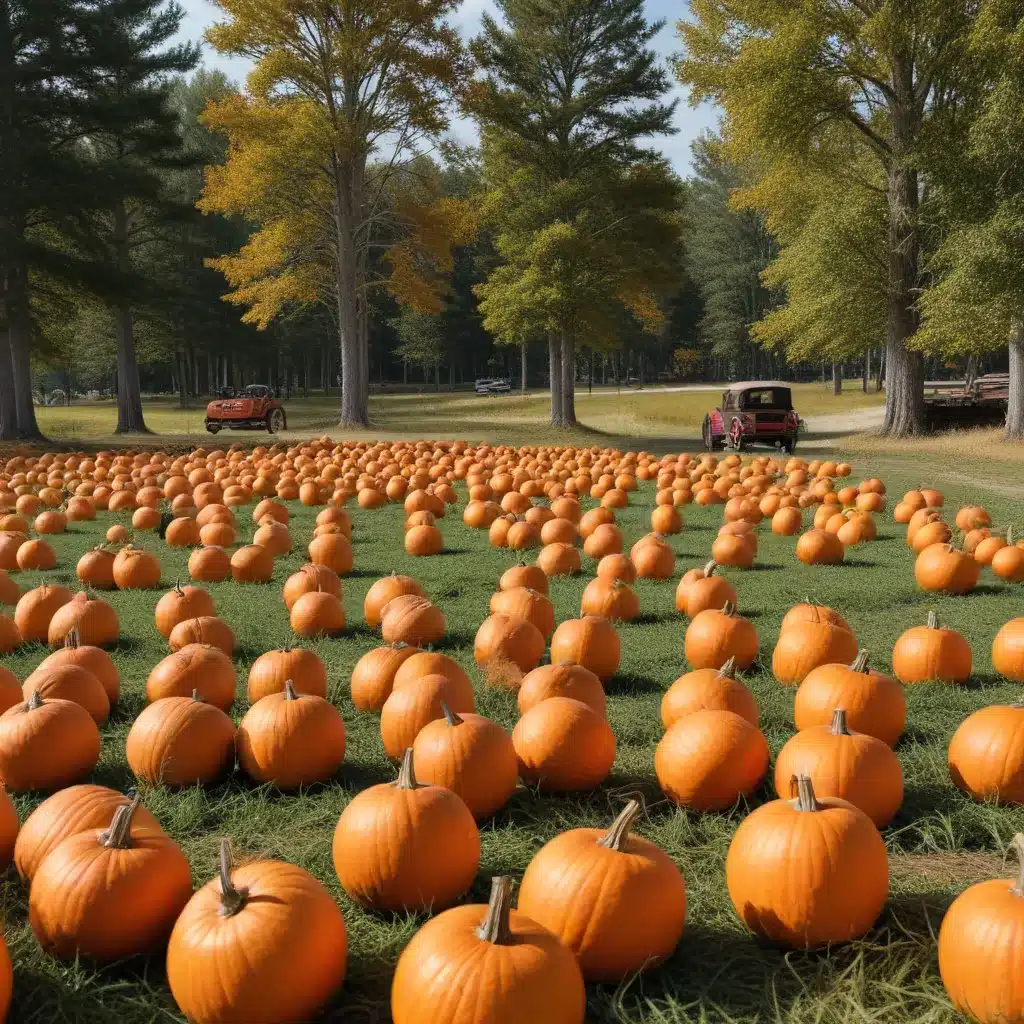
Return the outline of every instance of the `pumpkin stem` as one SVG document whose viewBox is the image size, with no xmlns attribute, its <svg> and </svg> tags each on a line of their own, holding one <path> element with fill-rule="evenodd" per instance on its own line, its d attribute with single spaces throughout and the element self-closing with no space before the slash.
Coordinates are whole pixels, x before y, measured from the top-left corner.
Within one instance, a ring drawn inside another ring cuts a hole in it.
<svg viewBox="0 0 1024 1024">
<path fill-rule="evenodd" d="M 736 671 L 736 657 L 732 656 L 727 661 L 718 671 L 718 678 L 733 678 Z"/>
<path fill-rule="evenodd" d="M 393 785 L 399 789 L 415 789 L 420 787 L 415 777 L 413 755 L 413 749 L 410 747 L 405 750 L 399 772 L 398 777 Z"/>
<path fill-rule="evenodd" d="M 796 810 L 804 812 L 811 812 L 820 810 L 821 806 L 816 799 L 812 780 L 809 776 L 803 775 L 796 776 L 797 795 L 796 802 Z"/>
<path fill-rule="evenodd" d="M 927 619 L 927 628 L 932 629 L 938 629 L 939 627 L 937 612 L 933 610 L 928 612 Z"/>
<path fill-rule="evenodd" d="M 99 840 L 100 845 L 112 849 L 132 849 L 131 832 L 132 817 L 141 803 L 141 797 L 136 793 L 129 804 L 120 806 L 116 809 L 110 827 L 100 835 Z"/>
<path fill-rule="evenodd" d="M 476 933 L 481 940 L 497 945 L 511 945 L 511 933 L 509 922 L 512 898 L 512 879 L 507 876 L 494 876 L 486 916 Z"/>
<path fill-rule="evenodd" d="M 627 839 L 632 825 L 642 810 L 639 800 L 631 799 L 622 810 L 604 836 L 598 840 L 598 845 L 617 852 L 621 852 L 623 846 Z"/>
<path fill-rule="evenodd" d="M 175 593 L 179 596 L 183 596 L 183 590 L 181 584 L 180 577 L 175 580 L 174 588 Z"/>
<path fill-rule="evenodd" d="M 1016 885 L 1011 888 L 1011 892 L 1018 897 L 1024 898 L 1024 834 L 1018 833 L 1013 836 L 1011 843 L 1011 847 L 1014 851 L 1018 860 L 1018 875 Z"/>
<path fill-rule="evenodd" d="M 80 646 L 80 635 L 77 626 L 73 626 L 67 633 L 64 640 L 64 648 L 73 650 L 76 649 Z"/>
<path fill-rule="evenodd" d="M 854 661 L 850 664 L 849 668 L 853 671 L 859 673 L 867 674 L 869 671 L 868 667 L 869 653 L 867 649 L 860 649 Z"/>
<path fill-rule="evenodd" d="M 726 601 L 722 608 L 722 613 L 728 617 L 732 617 L 735 615 L 736 611 L 735 605 L 731 601 Z"/>
<path fill-rule="evenodd" d="M 830 730 L 831 735 L 836 736 L 847 736 L 851 735 L 847 727 L 846 714 L 845 709 L 838 708 L 834 710 Z"/>
<path fill-rule="evenodd" d="M 445 720 L 448 725 L 453 727 L 458 725 L 463 724 L 464 720 L 456 713 L 451 710 L 446 703 L 442 700 L 440 704 Z"/>
<path fill-rule="evenodd" d="M 718 563 L 712 559 L 706 563 L 703 569 L 704 578 L 708 578 L 714 575 L 718 567 Z"/>
<path fill-rule="evenodd" d="M 225 837 L 221 841 L 219 856 L 219 870 L 221 886 L 220 912 L 222 916 L 231 917 L 241 911 L 247 902 L 248 889 L 235 887 L 231 878 L 233 863 L 230 839 Z"/>
<path fill-rule="evenodd" d="M 289 679 L 285 681 L 284 687 L 285 699 L 291 701 L 298 700 L 298 695 L 294 687 L 293 681 Z"/>
<path fill-rule="evenodd" d="M 31 694 L 27 702 L 27 710 L 31 711 L 39 708 L 43 706 L 44 702 L 37 688 Z"/>
<path fill-rule="evenodd" d="M 199 693 L 198 689 L 193 689 L 191 697 L 193 701 L 203 703 L 204 700 Z"/>
</svg>

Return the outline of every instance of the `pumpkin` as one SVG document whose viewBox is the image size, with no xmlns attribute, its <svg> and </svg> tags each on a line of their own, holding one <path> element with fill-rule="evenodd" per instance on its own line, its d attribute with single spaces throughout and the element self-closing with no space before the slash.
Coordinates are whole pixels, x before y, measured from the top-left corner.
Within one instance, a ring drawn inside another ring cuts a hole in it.
<svg viewBox="0 0 1024 1024">
<path fill-rule="evenodd" d="M 75 632 L 82 643 L 96 647 L 107 647 L 116 645 L 120 636 L 120 625 L 117 613 L 109 604 L 85 591 L 81 591 L 55 611 L 50 621 L 47 632 L 47 641 L 50 647 L 61 647 L 71 632 Z"/>
<path fill-rule="evenodd" d="M 1000 675 L 1018 682 L 1024 682 L 1024 617 L 1017 617 L 1004 624 L 997 633 L 992 645 L 991 658 L 993 666 Z"/>
<path fill-rule="evenodd" d="M 1007 530 L 1007 544 L 993 554 L 990 565 L 994 574 L 1001 579 L 1016 583 L 1024 582 L 1024 543 L 1014 540 L 1012 527 Z"/>
<path fill-rule="evenodd" d="M 213 600 L 208 591 L 200 587 L 192 586 L 182 587 L 180 581 L 176 581 L 174 588 L 163 595 L 157 603 L 154 614 L 156 629 L 164 638 L 169 638 L 174 628 L 183 621 L 204 616 L 216 616 L 216 611 Z"/>
<path fill-rule="evenodd" d="M 64 960 L 84 956 L 105 963 L 155 951 L 165 942 L 178 915 L 193 894 L 189 861 L 176 843 L 160 831 L 131 825 L 138 797 L 130 805 L 118 807 L 108 829 L 92 829 L 69 836 L 56 846 L 37 867 L 29 897 L 29 922 L 39 942 L 45 951 Z M 117 907 L 117 918 L 111 919 L 111 907 Z"/>
<path fill-rule="evenodd" d="M 333 861 L 341 886 L 351 898 L 363 906 L 378 910 L 414 912 L 441 909 L 455 902 L 472 884 L 479 864 L 480 840 L 476 822 L 463 800 L 452 791 L 440 786 L 419 784 L 415 776 L 412 748 L 406 750 L 396 783 L 376 785 L 357 794 L 343 810 L 335 830 L 332 849 Z"/>
<path fill-rule="evenodd" d="M 537 555 L 536 566 L 548 577 L 568 576 L 581 572 L 582 564 L 579 552 L 572 544 L 560 542 L 546 544 Z"/>
<path fill-rule="evenodd" d="M 978 583 L 981 565 L 979 560 L 947 543 L 935 543 L 924 548 L 916 558 L 914 572 L 918 586 L 927 591 L 954 594 L 966 594 Z"/>
<path fill-rule="evenodd" d="M 12 800 L 5 790 L 0 789 L 0 868 L 5 870 L 12 862 L 19 830 L 19 820 L 17 810 Z M 0 986 L 0 1004 L 2 1004 L 2 986 Z M 0 1013 L 0 1020 L 4 1019 Z"/>
<path fill-rule="evenodd" d="M 459 795 L 477 820 L 490 817 L 509 801 L 518 784 L 518 760 L 509 734 L 497 724 L 484 717 L 470 713 L 456 714 L 442 700 L 441 707 L 443 717 L 427 724 L 418 732 L 412 747 L 418 777 L 421 782 L 446 788 Z"/>
<path fill-rule="evenodd" d="M 45 700 L 35 690 L 27 701 L 12 706 L 0 716 L 0 781 L 8 790 L 16 792 L 58 789 L 79 781 L 93 770 L 98 762 L 100 749 L 100 735 L 95 721 L 82 706 L 72 701 L 57 699 Z"/>
<path fill-rule="evenodd" d="M 235 868 L 229 843 L 221 840 L 219 876 L 194 893 L 175 923 L 168 943 L 166 971 L 171 993 L 185 1016 L 198 1024 L 259 1021 L 263 1024 L 292 1024 L 313 1018 L 343 984 L 347 965 L 347 934 L 340 908 L 322 884 L 302 868 L 277 860 L 256 861 Z"/>
<path fill-rule="evenodd" d="M 969 644 L 961 634 L 946 628 L 939 628 L 937 613 L 931 610 L 928 614 L 926 626 L 913 627 L 904 632 L 896 642 L 892 657 L 894 675 L 903 683 L 916 683 L 936 680 L 947 683 L 963 683 L 971 676 L 972 654 Z"/>
<path fill-rule="evenodd" d="M 432 673 L 401 684 L 396 683 L 381 710 L 380 730 L 385 751 L 390 758 L 398 760 L 407 748 L 412 746 L 421 729 L 429 723 L 443 717 L 442 704 L 459 713 L 472 713 L 475 709 L 473 690 L 467 680 L 454 675 L 448 676 L 437 673 Z"/>
<path fill-rule="evenodd" d="M 656 506 L 651 514 L 650 522 L 652 531 L 659 534 L 672 534 L 679 533 L 683 527 L 683 520 L 681 515 L 674 505 L 668 504 Z"/>
<path fill-rule="evenodd" d="M 174 652 L 192 644 L 204 644 L 219 648 L 229 657 L 233 655 L 235 648 L 235 636 L 229 625 L 215 615 L 205 615 L 196 618 L 192 618 L 181 621 L 173 628 L 168 639 L 169 648 Z"/>
<path fill-rule="evenodd" d="M 780 536 L 794 536 L 803 528 L 803 518 L 801 510 L 797 507 L 788 506 L 779 508 L 772 516 L 771 527 L 773 534 Z"/>
<path fill-rule="evenodd" d="M 253 705 L 239 724 L 235 741 L 240 768 L 256 782 L 271 782 L 281 789 L 292 789 L 327 780 L 337 772 L 344 758 L 346 735 L 344 723 L 338 711 L 322 697 L 296 691 L 290 679 L 282 691 L 268 694 Z"/>
<path fill-rule="evenodd" d="M 630 621 L 638 616 L 640 610 L 638 597 L 628 585 L 620 580 L 610 581 L 595 577 L 584 589 L 581 601 L 581 617 L 589 615 L 603 617 L 613 621 Z"/>
<path fill-rule="evenodd" d="M 227 552 L 220 547 L 211 546 L 194 549 L 188 558 L 188 567 L 190 578 L 200 582 L 220 582 L 227 579 L 231 574 L 231 566 L 230 557 Z"/>
<path fill-rule="evenodd" d="M 333 594 L 339 598 L 343 596 L 342 583 L 336 572 L 325 566 L 307 563 L 289 577 L 283 588 L 283 598 L 286 609 L 290 611 L 298 598 L 307 593 L 319 591 Z"/>
<path fill-rule="evenodd" d="M 735 659 L 736 667 L 741 670 L 748 668 L 756 658 L 758 650 L 758 639 L 756 630 L 750 621 L 736 614 L 734 606 L 727 602 L 720 610 L 708 609 L 701 612 L 690 621 L 685 634 L 684 649 L 686 658 L 693 668 L 709 668 L 718 669 L 731 659 Z"/>
<path fill-rule="evenodd" d="M 676 804 L 698 811 L 724 810 L 734 805 L 741 796 L 749 797 L 760 784 L 767 772 L 770 756 L 767 742 L 759 729 L 748 720 L 731 711 L 706 709 L 695 711 L 680 718 L 666 732 L 655 751 L 655 772 L 663 792 Z"/>
<path fill-rule="evenodd" d="M 517 696 L 517 701 L 520 714 L 524 714 L 541 701 L 554 696 L 563 696 L 577 700 L 589 706 L 602 715 L 606 715 L 606 699 L 603 684 L 594 673 L 580 665 L 568 661 L 557 664 L 541 665 L 523 677 Z"/>
<path fill-rule="evenodd" d="M 907 546 L 912 548 L 915 536 L 923 526 L 933 523 L 942 523 L 942 513 L 936 508 L 922 506 L 913 513 L 907 524 L 906 539 Z"/>
<path fill-rule="evenodd" d="M 512 733 L 512 741 L 520 764 L 520 774 L 528 784 L 548 792 L 568 792 L 590 790 L 601 784 L 607 777 L 615 760 L 616 750 L 615 736 L 604 716 L 580 701 L 568 697 L 554 696 L 538 702 L 520 718 Z"/>
<path fill-rule="evenodd" d="M 310 563 L 323 565 L 331 569 L 341 577 L 353 569 L 353 554 L 350 542 L 343 534 L 325 534 L 313 539 L 307 547 Z"/>
<path fill-rule="evenodd" d="M 11 579 L 6 570 L 0 568 L 0 605 L 16 605 L 21 596 L 21 592 L 17 582 Z"/>
<path fill-rule="evenodd" d="M 286 681 L 290 681 L 297 692 L 327 698 L 327 672 L 323 661 L 314 651 L 293 646 L 264 652 L 253 663 L 249 671 L 247 681 L 247 698 L 252 705 L 269 694 L 284 692 Z"/>
<path fill-rule="evenodd" d="M 490 599 L 490 610 L 492 614 L 501 614 L 513 618 L 523 619 L 532 623 L 545 638 L 549 638 L 555 629 L 555 615 L 552 603 L 545 595 L 527 588 L 514 588 L 495 592 Z"/>
<path fill-rule="evenodd" d="M 580 536 L 585 540 L 591 536 L 599 526 L 606 524 L 615 524 L 615 514 L 610 508 L 600 507 L 590 510 L 582 515 L 578 524 Z"/>
<path fill-rule="evenodd" d="M 659 965 L 673 953 L 684 931 L 687 900 L 685 881 L 677 866 L 659 846 L 629 831 L 641 810 L 639 802 L 631 799 L 608 830 L 581 827 L 564 832 L 545 844 L 532 858 L 523 877 L 519 895 L 519 910 L 558 937 L 576 956 L 586 980 L 617 983 L 630 976 Z"/>
<path fill-rule="evenodd" d="M 720 669 L 704 668 L 687 673 L 677 679 L 663 694 L 660 710 L 663 725 L 668 729 L 683 717 L 701 710 L 720 710 L 729 711 L 739 715 L 757 728 L 759 721 L 759 709 L 755 699 L 747 687 L 732 676 L 736 670 L 735 659 L 730 659 Z"/>
<path fill-rule="evenodd" d="M 22 702 L 23 696 L 21 684 L 13 673 L 4 666 L 0 666 L 0 715 L 9 708 Z"/>
<path fill-rule="evenodd" d="M 22 688 L 25 701 L 37 693 L 45 700 L 69 700 L 81 705 L 100 726 L 109 718 L 110 702 L 106 690 L 95 675 L 86 668 L 74 663 L 66 662 L 39 666 L 25 681 Z"/>
<path fill-rule="evenodd" d="M 868 651 L 861 650 L 851 664 L 824 664 L 813 669 L 807 674 L 797 690 L 794 705 L 794 719 L 797 730 L 826 726 L 832 721 L 834 708 L 844 709 L 848 726 L 857 732 L 876 737 L 893 748 L 902 734 L 907 718 L 906 702 L 901 685 L 890 677 L 868 668 Z"/>
<path fill-rule="evenodd" d="M 630 585 L 637 580 L 637 570 L 632 560 L 626 555 L 619 553 L 604 556 L 598 563 L 596 570 L 596 578 L 612 583 L 620 581 Z"/>
<path fill-rule="evenodd" d="M 919 554 L 927 547 L 934 544 L 946 544 L 952 539 L 952 532 L 946 524 L 940 519 L 936 518 L 926 522 L 914 532 L 911 547 L 914 552 Z"/>
<path fill-rule="evenodd" d="M 289 620 L 292 631 L 298 636 L 308 637 L 337 636 L 344 632 L 346 622 L 344 608 L 340 599 L 332 593 L 313 591 L 298 598 L 291 608 Z"/>
<path fill-rule="evenodd" d="M 432 525 L 420 525 L 411 527 L 405 535 L 404 544 L 406 553 L 413 556 L 428 556 L 438 554 L 444 550 L 444 543 L 443 536 L 438 528 Z"/>
<path fill-rule="evenodd" d="M 204 702 L 195 693 L 189 697 L 167 697 L 159 699 L 145 707 L 133 723 L 126 740 L 126 759 L 135 776 L 153 785 L 186 786 L 216 782 L 229 771 L 234 762 L 235 727 L 230 717 L 220 709 Z"/>
<path fill-rule="evenodd" d="M 750 533 L 739 534 L 733 533 L 727 533 L 718 535 L 713 543 L 711 550 L 712 559 L 719 564 L 737 568 L 748 569 L 752 567 L 756 552 L 756 536 Z"/>
<path fill-rule="evenodd" d="M 171 547 L 195 547 L 202 544 L 201 529 L 195 519 L 185 516 L 181 516 L 168 524 L 164 535 L 165 542 Z"/>
<path fill-rule="evenodd" d="M 993 800 L 1005 804 L 1024 804 L 1024 747 L 1018 739 L 1024 729 L 1024 704 L 988 706 L 971 714 L 959 726 L 951 739 L 948 752 L 948 766 L 952 781 L 960 789 L 981 801 Z"/>
<path fill-rule="evenodd" d="M 380 712 L 393 689 L 395 676 L 404 662 L 419 652 L 419 648 L 402 643 L 396 643 L 376 648 L 363 655 L 354 667 L 350 682 L 350 693 L 353 704 L 358 711 Z"/>
<path fill-rule="evenodd" d="M 15 571 L 20 568 L 17 558 L 17 553 L 21 546 L 27 539 L 25 533 L 0 531 L 0 567 L 7 571 Z"/>
<path fill-rule="evenodd" d="M 752 931 L 769 940 L 795 949 L 812 949 L 861 937 L 873 926 L 884 906 L 888 893 L 888 861 L 885 845 L 876 827 L 864 813 L 840 798 L 816 798 L 810 778 L 798 778 L 798 798 L 774 800 L 754 810 L 741 822 L 732 839 L 726 861 L 726 877 L 729 894 L 738 916 Z"/>
<path fill-rule="evenodd" d="M 115 558 L 112 570 L 115 584 L 120 589 L 154 589 L 160 584 L 161 569 L 159 561 L 150 553 L 129 544 L 120 550 Z"/>
<path fill-rule="evenodd" d="M 463 522 L 472 529 L 488 529 L 495 520 L 501 513 L 500 506 L 491 501 L 475 499 L 468 502 L 463 514 Z"/>
<path fill-rule="evenodd" d="M 1024 1018 L 1024 976 L 1020 970 L 1019 936 L 1024 925 L 1024 835 L 1016 834 L 1010 844 L 1018 862 L 1017 878 L 983 881 L 971 886 L 953 901 L 943 918 L 938 937 L 938 960 L 941 979 L 951 1001 L 958 1010 L 981 1024 L 1015 1024 Z"/>
<path fill-rule="evenodd" d="M 555 543 L 574 545 L 578 535 L 577 524 L 565 519 L 553 518 L 542 524 L 540 536 L 542 545 L 549 545 Z M 537 508 L 535 512 L 547 511 Z"/>
<path fill-rule="evenodd" d="M 800 731 L 784 744 L 776 759 L 775 786 L 780 796 L 789 794 L 791 781 L 798 776 L 810 776 L 816 792 L 823 796 L 840 798 L 859 808 L 881 829 L 888 825 L 901 806 L 903 797 L 903 775 L 900 763 L 890 746 L 881 740 L 863 733 L 852 733 L 848 730 L 845 710 L 836 708 L 830 726 L 816 726 Z"/>
<path fill-rule="evenodd" d="M 736 589 L 724 578 L 717 575 L 718 563 L 711 559 L 702 569 L 689 570 L 681 579 L 676 591 L 675 605 L 677 610 L 691 618 L 708 609 L 721 609 L 728 602 L 734 607 L 738 607 Z"/>
<path fill-rule="evenodd" d="M 22 826 L 14 846 L 14 863 L 21 878 L 30 883 L 39 865 L 52 850 L 69 836 L 93 829 L 109 826 L 117 808 L 130 804 L 132 800 L 117 791 L 103 786 L 80 784 L 61 789 L 45 800 L 31 813 Z M 160 826 L 147 809 L 139 805 L 134 816 L 135 826 L 160 832 Z"/>
<path fill-rule="evenodd" d="M 101 545 L 93 548 L 80 557 L 76 565 L 76 577 L 82 583 L 97 589 L 105 590 L 114 589 L 115 585 L 113 570 L 116 555 Z"/>
<path fill-rule="evenodd" d="M 603 681 L 615 675 L 619 665 L 621 654 L 621 642 L 613 624 L 604 617 L 587 615 L 582 618 L 567 620 L 560 624 L 551 637 L 550 650 L 552 665 L 567 661 L 574 662 L 590 670 Z"/>
<path fill-rule="evenodd" d="M 252 584 L 266 583 L 271 580 L 274 569 L 274 556 L 271 550 L 259 543 L 236 548 L 230 559 L 232 580 L 239 583 Z"/>
<path fill-rule="evenodd" d="M 652 535 L 638 543 L 631 552 L 631 559 L 636 567 L 638 577 L 646 579 L 667 579 L 673 577 L 675 570 L 675 555 L 670 546 L 656 535 Z"/>
<path fill-rule="evenodd" d="M 438 642 L 443 638 L 446 626 L 443 612 L 426 598 L 411 594 L 407 594 L 393 599 L 384 607 L 381 622 L 382 636 L 386 643 L 404 642 L 414 646 L 424 646 Z"/>
<path fill-rule="evenodd" d="M 795 553 L 798 560 L 809 565 L 832 565 L 839 564 L 843 561 L 845 552 L 844 546 L 837 536 L 820 529 L 812 529 L 801 535 L 796 546 Z"/>
<path fill-rule="evenodd" d="M 191 644 L 167 656 L 152 669 L 146 681 L 146 695 L 148 703 L 169 696 L 189 697 L 196 691 L 200 699 L 224 711 L 230 710 L 235 691 L 235 671 L 230 658 L 219 648 L 204 644 Z"/>
<path fill-rule="evenodd" d="M 25 643 L 38 642 L 47 642 L 50 622 L 58 609 L 72 600 L 72 592 L 64 586 L 45 583 L 24 593 L 15 607 L 14 623 L 21 638 Z"/>
<path fill-rule="evenodd" d="M 413 648 L 413 653 L 402 661 L 394 675 L 393 688 L 398 689 L 416 685 L 419 680 L 427 676 L 437 674 L 443 675 L 457 684 L 462 692 L 472 692 L 473 684 L 469 677 L 459 664 L 450 657 L 442 653 L 433 651 L 421 651 Z"/>
<path fill-rule="evenodd" d="M 507 877 L 494 877 L 488 907 L 472 904 L 454 907 L 431 919 L 419 929 L 398 958 L 391 989 L 391 1018 L 395 1024 L 420 1024 L 427 1020 L 442 1024 L 514 1024 L 536 1021 L 548 1024 L 583 1024 L 586 1004 L 583 979 L 577 959 L 554 935 L 521 912 L 512 910 L 512 879 Z M 459 978 L 458 986 L 452 985 L 452 978 Z"/>
<path fill-rule="evenodd" d="M 0 654 L 10 653 L 22 643 L 22 638 L 19 630 L 13 619 L 7 616 L 0 614 Z"/>
<path fill-rule="evenodd" d="M 606 522 L 596 526 L 592 532 L 585 536 L 583 547 L 584 554 L 595 559 L 600 559 L 610 554 L 623 552 L 624 540 L 621 530 L 612 522 Z"/>
<path fill-rule="evenodd" d="M 393 573 L 376 581 L 369 589 L 364 600 L 364 620 L 368 628 L 375 629 L 381 624 L 383 610 L 393 598 L 406 595 L 426 597 L 426 593 L 422 586 L 413 578 Z"/>
<path fill-rule="evenodd" d="M 16 556 L 17 567 L 22 570 L 38 570 L 43 571 L 55 568 L 57 563 L 56 554 L 49 543 L 41 539 L 26 539 L 18 548 Z"/>
<path fill-rule="evenodd" d="M 955 519 L 955 525 L 963 532 L 991 526 L 992 522 L 990 514 L 981 506 L 964 506 L 957 513 Z"/>
<path fill-rule="evenodd" d="M 809 598 L 789 609 L 784 616 L 780 625 L 780 632 L 798 623 L 807 621 L 828 623 L 842 628 L 852 633 L 852 629 L 846 620 L 834 610 L 826 606 L 813 604 Z"/>
<path fill-rule="evenodd" d="M 498 590 L 508 590 L 523 587 L 537 592 L 546 596 L 549 591 L 549 582 L 547 573 L 539 566 L 521 563 L 510 568 L 503 573 L 499 581 Z"/>
<path fill-rule="evenodd" d="M 849 630 L 831 623 L 810 619 L 794 623 L 781 631 L 772 658 L 772 669 L 777 679 L 783 684 L 796 685 L 802 682 L 809 672 L 821 665 L 852 662 L 858 653 L 856 638 Z"/>
<path fill-rule="evenodd" d="M 268 520 L 263 520 L 253 536 L 253 544 L 266 548 L 274 558 L 280 557 L 290 553 L 292 549 L 292 539 L 288 527 L 275 519 L 271 518 Z"/>
<path fill-rule="evenodd" d="M 118 669 L 107 652 L 98 647 L 80 644 L 78 633 L 72 629 L 65 638 L 63 646 L 47 656 L 27 679 L 26 683 L 40 677 L 45 670 L 64 664 L 74 664 L 91 672 L 100 682 L 107 694 L 109 702 L 112 706 L 119 699 L 120 679 Z"/>
</svg>

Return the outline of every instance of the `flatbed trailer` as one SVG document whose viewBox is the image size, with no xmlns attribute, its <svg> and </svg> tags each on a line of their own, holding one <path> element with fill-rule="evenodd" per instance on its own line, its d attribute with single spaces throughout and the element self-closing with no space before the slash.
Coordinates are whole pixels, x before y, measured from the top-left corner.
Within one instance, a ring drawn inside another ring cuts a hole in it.
<svg viewBox="0 0 1024 1024">
<path fill-rule="evenodd" d="M 925 418 L 928 429 L 935 430 L 963 426 L 997 425 L 1005 420 L 1009 396 L 1009 374 L 986 374 L 971 381 L 933 381 L 925 383 Z"/>
</svg>

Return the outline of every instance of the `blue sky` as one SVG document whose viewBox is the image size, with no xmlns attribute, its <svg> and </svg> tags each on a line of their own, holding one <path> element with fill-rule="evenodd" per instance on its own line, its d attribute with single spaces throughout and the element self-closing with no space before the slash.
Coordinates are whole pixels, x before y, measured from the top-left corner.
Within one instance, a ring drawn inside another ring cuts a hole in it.
<svg viewBox="0 0 1024 1024">
<path fill-rule="evenodd" d="M 715 111 L 706 105 L 695 111 L 688 105 L 686 91 L 682 86 L 677 86 L 672 95 L 679 100 L 676 112 L 677 134 L 661 141 L 660 146 L 680 174 L 687 175 L 690 164 L 690 143 L 702 131 L 715 123 Z M 666 57 L 679 49 L 673 23 L 687 11 L 687 4 L 678 0 L 645 0 L 650 20 L 666 19 L 667 23 L 655 41 L 658 52 Z M 219 11 L 209 0 L 180 0 L 186 12 L 182 33 L 187 39 L 200 40 L 206 27 L 217 19 Z M 464 0 L 456 20 L 467 38 L 477 32 L 482 12 L 491 7 L 490 0 Z M 248 69 L 246 61 L 221 58 L 208 47 L 204 48 L 204 61 L 208 66 L 219 67 L 236 80 L 242 80 Z M 468 142 L 474 137 L 472 125 L 466 122 L 453 124 L 453 133 Z"/>
</svg>

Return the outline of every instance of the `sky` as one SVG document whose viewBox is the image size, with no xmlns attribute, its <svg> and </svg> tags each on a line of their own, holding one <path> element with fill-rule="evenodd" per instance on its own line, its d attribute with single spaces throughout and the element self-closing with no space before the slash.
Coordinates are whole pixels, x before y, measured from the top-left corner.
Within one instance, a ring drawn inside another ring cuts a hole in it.
<svg viewBox="0 0 1024 1024">
<path fill-rule="evenodd" d="M 690 169 L 690 143 L 704 130 L 714 125 L 716 117 L 713 106 L 703 105 L 695 110 L 687 103 L 687 90 L 677 84 L 671 96 L 678 100 L 675 117 L 678 133 L 658 141 L 657 146 L 666 154 L 676 171 L 685 177 Z M 664 19 L 667 23 L 654 41 L 659 54 L 666 58 L 679 49 L 679 42 L 674 30 L 674 22 L 687 10 L 687 4 L 678 0 L 646 0 L 647 17 L 652 21 Z M 180 0 L 186 12 L 181 32 L 183 37 L 195 41 L 201 40 L 205 29 L 216 20 L 221 12 L 208 0 Z M 464 0 L 455 20 L 467 39 L 478 33 L 482 12 L 492 8 L 491 0 Z M 207 66 L 219 68 L 240 83 L 250 67 L 245 60 L 221 57 L 204 43 L 203 61 Z M 471 121 L 453 122 L 452 133 L 463 142 L 471 142 L 476 138 Z"/>
</svg>

